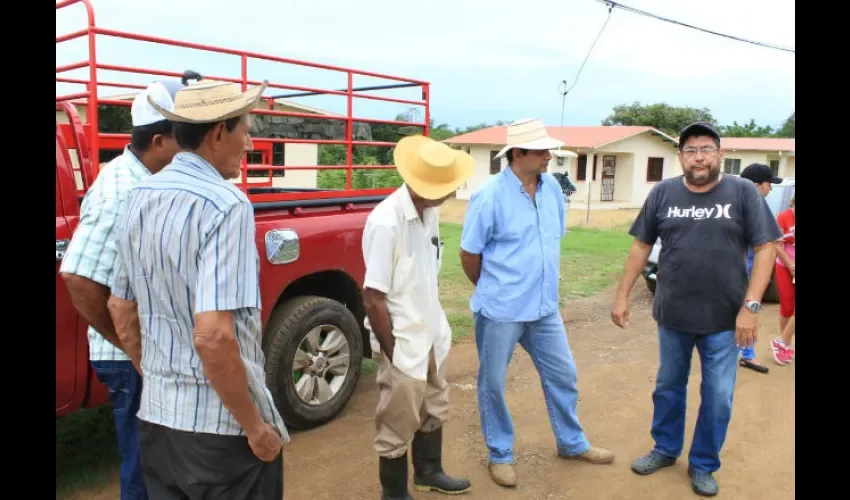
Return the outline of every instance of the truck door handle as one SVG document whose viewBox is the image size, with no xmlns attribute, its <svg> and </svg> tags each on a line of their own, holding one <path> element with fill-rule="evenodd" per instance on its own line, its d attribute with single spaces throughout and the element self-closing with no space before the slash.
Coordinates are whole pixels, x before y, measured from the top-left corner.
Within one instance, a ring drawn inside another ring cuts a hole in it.
<svg viewBox="0 0 850 500">
<path fill-rule="evenodd" d="M 56 260 L 57 262 L 61 261 L 64 257 L 65 253 L 67 250 L 69 244 L 69 240 L 65 239 L 60 240 L 56 240 Z"/>
</svg>

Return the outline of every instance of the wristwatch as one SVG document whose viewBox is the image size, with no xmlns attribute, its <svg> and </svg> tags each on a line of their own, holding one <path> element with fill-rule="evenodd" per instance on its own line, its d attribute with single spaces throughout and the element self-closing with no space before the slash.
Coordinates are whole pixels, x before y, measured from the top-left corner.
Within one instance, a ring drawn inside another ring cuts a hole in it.
<svg viewBox="0 0 850 500">
<path fill-rule="evenodd" d="M 761 309 L 761 305 L 760 302 L 752 300 L 745 300 L 744 303 L 744 307 L 754 313 L 758 313 Z"/>
</svg>

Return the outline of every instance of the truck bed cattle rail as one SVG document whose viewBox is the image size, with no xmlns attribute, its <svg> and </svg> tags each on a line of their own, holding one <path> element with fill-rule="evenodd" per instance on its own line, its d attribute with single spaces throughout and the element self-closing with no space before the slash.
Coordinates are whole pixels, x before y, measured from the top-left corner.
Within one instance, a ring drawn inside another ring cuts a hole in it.
<svg viewBox="0 0 850 500">
<path fill-rule="evenodd" d="M 355 127 L 360 124 L 415 127 L 428 136 L 430 123 L 429 82 L 298 60 L 119 31 L 96 26 L 93 6 L 89 0 L 65 0 L 56 3 L 57 13 L 75 4 L 84 4 L 87 16 L 87 27 L 57 37 L 57 62 L 59 45 L 86 37 L 88 44 L 88 56 L 85 60 L 56 66 L 57 84 L 83 85 L 84 91 L 60 94 L 57 89 L 56 109 L 65 113 L 69 123 L 57 123 L 57 132 L 69 149 L 76 150 L 77 162 L 75 169 L 80 176 L 82 187 L 77 193 L 83 195 L 99 173 L 101 150 L 122 150 L 131 138 L 128 133 L 103 133 L 100 126 L 98 105 L 131 106 L 131 98 L 112 99 L 102 98 L 104 88 L 144 89 L 146 85 L 124 81 L 99 79 L 99 71 L 125 75 L 149 75 L 153 77 L 181 78 L 184 73 L 101 62 L 97 55 L 99 37 L 110 37 L 164 46 L 232 56 L 239 76 L 222 76 L 209 74 L 187 60 L 184 67 L 199 71 L 205 78 L 242 84 L 243 91 L 268 77 L 249 78 L 249 66 L 254 60 L 312 68 L 344 76 L 348 83 L 344 88 L 326 89 L 277 83 L 270 80 L 262 99 L 268 109 L 252 109 L 254 116 L 288 117 L 332 123 L 343 126 L 343 137 L 328 139 L 289 137 L 253 137 L 254 157 L 261 156 L 261 161 L 248 163 L 248 155 L 243 159 L 241 177 L 237 185 L 257 204 L 285 208 L 314 199 L 307 205 L 318 204 L 322 200 L 332 203 L 347 203 L 354 198 L 365 197 L 375 200 L 391 192 L 394 188 L 353 189 L 354 169 L 394 169 L 395 165 L 354 165 L 354 147 L 361 146 L 393 147 L 395 142 L 365 140 L 355 140 Z M 345 165 L 272 165 L 274 144 L 289 144 L 344 145 L 346 150 Z M 274 188 L 274 171 L 293 172 L 300 170 L 314 170 L 318 172 L 324 170 L 346 170 L 345 187 L 341 189 Z M 424 108 L 424 122 L 413 122 L 354 116 L 354 100 L 382 101 Z M 276 105 L 295 107 L 304 106 L 284 99 L 299 97 L 330 95 L 345 97 L 346 113 L 330 114 L 275 110 Z M 421 87 L 421 100 L 403 99 L 378 95 L 369 92 L 408 87 Z M 387 84 L 354 86 L 355 76 L 388 80 Z M 264 181 L 248 174 L 252 171 L 268 171 L 268 178 Z M 68 77 L 69 73 L 85 69 L 88 77 Z M 78 107 L 85 110 L 85 121 L 81 118 Z"/>
</svg>

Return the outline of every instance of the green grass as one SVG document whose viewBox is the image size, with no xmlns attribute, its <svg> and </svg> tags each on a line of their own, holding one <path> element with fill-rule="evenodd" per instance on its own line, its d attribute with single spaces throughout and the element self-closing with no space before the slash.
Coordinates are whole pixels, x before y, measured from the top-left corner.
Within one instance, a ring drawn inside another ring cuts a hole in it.
<svg viewBox="0 0 850 500">
<path fill-rule="evenodd" d="M 607 230 L 584 228 L 576 228 L 570 230 L 562 242 L 561 253 L 561 272 L 563 279 L 560 283 L 559 289 L 562 301 L 567 299 L 587 297 L 610 285 L 622 271 L 633 238 L 624 230 Z"/>
<path fill-rule="evenodd" d="M 566 300 L 590 296 L 611 284 L 622 270 L 632 239 L 627 233 L 628 224 L 611 230 L 578 227 L 571 229 L 562 240 L 561 251 L 561 274 L 563 278 L 559 286 L 562 304 Z M 445 253 L 440 274 L 440 293 L 441 301 L 453 330 L 453 339 L 457 341 L 473 333 L 472 317 L 468 307 L 469 300 L 473 292 L 473 287 L 464 274 L 460 264 L 459 247 L 462 225 L 446 222 L 441 224 L 441 237 L 445 242 Z"/>
<path fill-rule="evenodd" d="M 371 359 L 363 359 L 361 363 L 361 375 L 367 375 L 365 376 L 371 375 L 376 373 L 378 366 L 378 361 Z"/>
<path fill-rule="evenodd" d="M 60 492 L 103 483 L 108 473 L 119 465 L 114 427 L 110 404 L 100 408 L 80 411 L 56 421 L 57 486 Z M 562 301 L 589 296 L 610 285 L 621 271 L 632 240 L 627 233 L 627 225 L 611 230 L 576 227 L 562 239 L 560 292 Z M 441 237 L 445 242 L 445 253 L 439 279 L 441 301 L 453 331 L 453 340 L 458 341 L 473 333 L 472 316 L 467 305 L 474 289 L 462 271 L 458 252 L 462 226 L 454 223 L 441 223 Z M 377 371 L 377 362 L 368 359 L 362 361 L 362 374 L 369 377 Z"/>
<path fill-rule="evenodd" d="M 104 483 L 109 472 L 120 466 L 112 409 L 110 403 L 97 408 L 80 410 L 65 417 L 56 419 L 56 475 L 57 491 L 62 492 Z"/>
</svg>

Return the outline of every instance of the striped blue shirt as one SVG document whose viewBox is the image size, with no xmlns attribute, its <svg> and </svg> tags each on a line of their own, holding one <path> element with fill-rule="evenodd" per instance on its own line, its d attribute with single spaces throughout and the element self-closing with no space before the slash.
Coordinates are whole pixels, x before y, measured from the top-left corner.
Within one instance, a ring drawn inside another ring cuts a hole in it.
<svg viewBox="0 0 850 500">
<path fill-rule="evenodd" d="M 144 382 L 138 419 L 183 431 L 242 436 L 244 430 L 225 406 L 207 378 L 193 341 L 194 315 L 208 311 L 233 311 L 235 333 L 248 378 L 249 390 L 264 420 L 276 427 L 286 442 L 289 436 L 265 382 L 264 355 L 261 346 L 261 305 L 259 283 L 259 258 L 256 246 L 253 208 L 245 194 L 225 179 L 205 160 L 193 153 L 181 152 L 159 173 L 138 184 L 131 192 L 119 239 L 119 264 L 112 293 L 124 299 L 137 301 L 142 335 L 142 367 Z"/>
<path fill-rule="evenodd" d="M 87 278 L 104 286 L 111 287 L 113 283 L 117 251 L 116 244 L 117 234 L 115 226 L 131 189 L 140 180 L 151 175 L 147 169 L 131 151 L 126 147 L 123 153 L 105 166 L 87 192 L 81 206 L 80 219 L 61 265 L 60 272 L 72 274 Z M 129 356 L 109 342 L 98 332 L 89 325 L 87 332 L 89 351 L 89 360 L 94 361 L 129 361 Z"/>
</svg>

